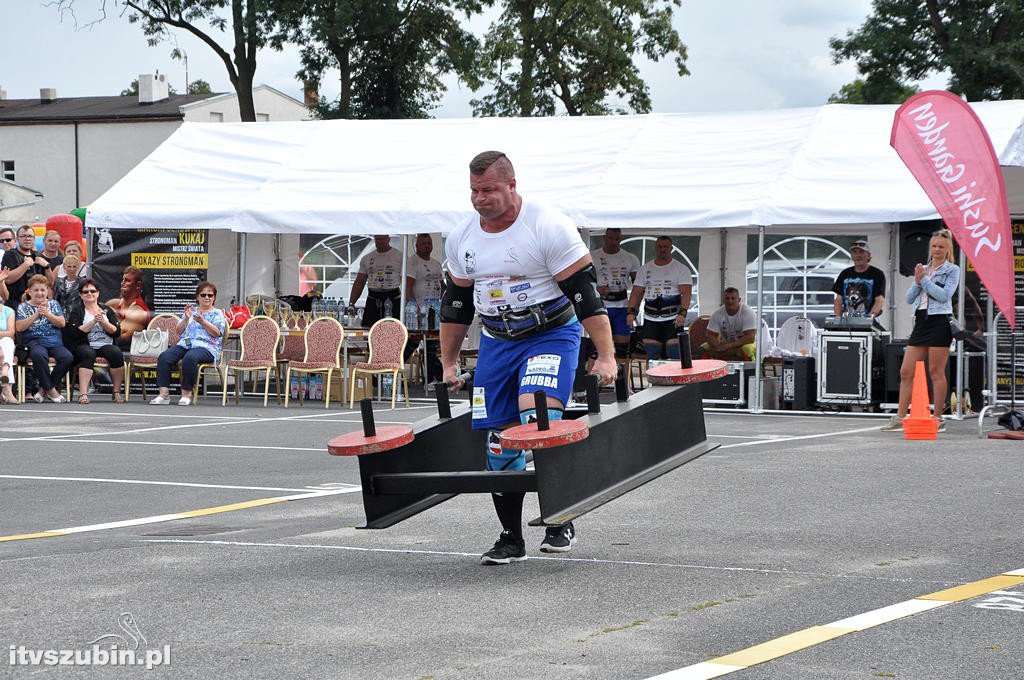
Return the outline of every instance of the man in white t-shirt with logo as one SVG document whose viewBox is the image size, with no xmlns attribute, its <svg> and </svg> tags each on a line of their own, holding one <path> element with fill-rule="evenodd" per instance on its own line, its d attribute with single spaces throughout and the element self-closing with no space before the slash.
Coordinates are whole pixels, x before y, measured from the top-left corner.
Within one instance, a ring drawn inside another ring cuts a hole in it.
<svg viewBox="0 0 1024 680">
<path fill-rule="evenodd" d="M 440 300 L 444 289 L 443 273 L 440 263 L 431 257 L 433 246 L 432 236 L 426 233 L 417 234 L 414 254 L 408 258 L 406 274 L 406 306 L 411 303 L 424 314 L 418 319 L 406 319 L 406 325 L 411 329 L 436 329 L 440 321 L 434 317 L 439 311 Z M 426 374 L 425 379 L 428 383 L 441 377 L 438 340 L 434 339 L 424 340 Z M 411 355 L 419 340 L 410 343 L 406 350 Z"/>
<path fill-rule="evenodd" d="M 758 324 L 755 312 L 747 305 L 741 302 L 740 293 L 735 287 L 728 287 L 723 294 L 723 305 L 710 315 L 707 330 L 707 341 L 698 348 L 697 356 L 703 358 L 727 359 L 747 361 L 754 361 L 756 356 L 756 331 Z"/>
<path fill-rule="evenodd" d="M 592 251 L 591 255 L 598 278 L 598 291 L 607 309 L 617 356 L 626 356 L 628 352 L 631 328 L 626 319 L 626 315 L 629 295 L 640 265 L 639 260 L 635 255 L 620 248 L 623 233 L 617 228 L 610 228 L 605 231 L 602 248 Z"/>
<path fill-rule="evenodd" d="M 663 358 L 680 359 L 678 335 L 679 329 L 684 328 L 692 294 L 692 271 L 685 265 L 672 257 L 673 245 L 669 236 L 661 236 L 656 239 L 654 260 L 641 266 L 638 272 L 627 307 L 627 322 L 631 325 L 635 323 L 639 310 L 640 300 L 644 301 L 644 322 L 642 332 L 645 349 L 649 359 L 656 360 Z"/>
<path fill-rule="evenodd" d="M 443 273 L 440 263 L 431 257 L 433 246 L 431 234 L 422 233 L 417 235 L 415 246 L 415 253 L 408 259 L 406 275 L 406 295 L 407 303 L 414 300 L 421 308 L 425 300 L 440 299 L 444 289 Z M 435 324 L 423 327 L 436 327 Z"/>
<path fill-rule="evenodd" d="M 390 246 L 390 235 L 374 235 L 375 250 L 363 256 L 350 296 L 349 305 L 349 313 L 354 313 L 355 305 L 366 286 L 368 292 L 362 318 L 362 326 L 367 328 L 380 319 L 387 316 L 398 317 L 401 309 L 401 292 L 400 285 L 402 266 L 402 253 Z"/>
<path fill-rule="evenodd" d="M 449 279 L 442 301 L 441 345 L 444 379 L 455 389 L 462 387 L 458 365 L 459 351 L 476 312 L 483 328 L 472 394 L 472 427 L 487 431 L 487 470 L 514 471 L 526 469 L 526 452 L 501 447 L 500 430 L 536 419 L 533 392 L 545 390 L 549 420 L 558 420 L 571 394 L 582 328 L 586 328 L 599 353 L 591 368 L 605 386 L 615 381 L 616 365 L 607 313 L 597 291 L 597 277 L 589 253 L 572 221 L 559 211 L 519 196 L 513 166 L 503 152 L 489 151 L 477 155 L 469 164 L 471 199 L 476 214 L 451 231 L 445 245 Z M 502 531 L 494 546 L 480 557 L 483 565 L 499 565 L 526 559 L 522 525 L 523 493 L 496 493 L 491 495 Z M 568 553 L 576 536 L 572 522 L 548 527 L 540 549 L 544 552 Z"/>
</svg>

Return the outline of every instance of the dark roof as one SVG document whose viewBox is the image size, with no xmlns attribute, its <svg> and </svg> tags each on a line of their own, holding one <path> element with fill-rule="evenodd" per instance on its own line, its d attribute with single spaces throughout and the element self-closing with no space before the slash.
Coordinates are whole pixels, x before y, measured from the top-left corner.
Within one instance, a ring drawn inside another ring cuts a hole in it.
<svg viewBox="0 0 1024 680">
<path fill-rule="evenodd" d="M 137 120 L 183 120 L 179 106 L 219 96 L 218 94 L 192 94 L 188 95 L 171 95 L 168 99 L 150 104 L 140 104 L 137 96 L 115 96 L 58 98 L 45 103 L 39 99 L 0 99 L 0 123 L 20 123 Z"/>
</svg>

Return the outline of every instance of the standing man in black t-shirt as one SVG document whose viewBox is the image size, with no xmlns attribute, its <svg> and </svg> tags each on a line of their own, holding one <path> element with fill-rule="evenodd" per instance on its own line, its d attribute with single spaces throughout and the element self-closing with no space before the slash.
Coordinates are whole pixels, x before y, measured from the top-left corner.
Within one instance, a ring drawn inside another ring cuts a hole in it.
<svg viewBox="0 0 1024 680">
<path fill-rule="evenodd" d="M 854 265 L 841 271 L 831 290 L 837 295 L 834 301 L 834 312 L 836 316 L 844 315 L 859 317 L 879 317 L 883 310 L 886 282 L 884 273 L 876 267 L 870 265 L 871 253 L 867 240 L 857 240 L 851 246 L 851 255 Z"/>
<path fill-rule="evenodd" d="M 0 261 L 0 268 L 6 268 L 8 272 L 6 283 L 9 293 L 6 304 L 13 309 L 17 309 L 27 288 L 27 282 L 33 275 L 42 274 L 46 276 L 52 286 L 55 279 L 55 273 L 45 258 L 33 249 L 36 237 L 34 228 L 26 224 L 17 229 L 17 248 L 6 251 Z"/>
</svg>

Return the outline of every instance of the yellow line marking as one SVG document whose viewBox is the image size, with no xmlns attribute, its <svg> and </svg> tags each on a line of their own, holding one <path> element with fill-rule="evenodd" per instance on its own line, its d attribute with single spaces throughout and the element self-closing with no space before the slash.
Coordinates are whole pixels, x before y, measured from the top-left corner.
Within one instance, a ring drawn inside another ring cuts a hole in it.
<svg viewBox="0 0 1024 680">
<path fill-rule="evenodd" d="M 1008 587 L 1012 587 L 1024 583 L 1024 576 L 1012 576 L 1004 574 L 999 576 L 986 579 L 915 598 L 922 600 L 935 600 L 953 602 L 958 602 Z"/>
<path fill-rule="evenodd" d="M 1024 569 L 1005 572 L 1000 575 L 925 595 L 903 602 L 821 626 L 816 626 L 799 631 L 717 658 L 654 676 L 651 680 L 707 680 L 725 675 L 805 649 L 839 637 L 885 623 L 916 615 L 923 612 L 997 591 L 1024 584 Z"/>
<path fill-rule="evenodd" d="M 770 641 L 712 660 L 712 663 L 746 667 L 756 665 L 821 643 L 852 632 L 854 629 L 829 628 L 822 626 L 816 626 L 780 637 Z"/>
<path fill-rule="evenodd" d="M 36 533 L 0 536 L 0 542 L 4 542 L 70 535 L 80 533 L 157 523 L 223 513 L 268 505 L 288 501 L 344 494 L 359 489 L 351 488 L 311 491 L 307 493 L 254 500 L 196 510 L 97 524 L 51 530 Z"/>
<path fill-rule="evenodd" d="M 203 509 L 184 512 L 179 514 L 189 517 L 195 517 L 221 513 L 250 508 L 273 504 L 285 501 L 290 499 L 278 497 L 280 498 L 273 498 L 261 499 L 214 507 Z"/>
<path fill-rule="evenodd" d="M 25 534 L 6 536 L 0 537 L 0 542 L 31 539 L 66 535 L 66 533 L 49 531 L 31 534 Z"/>
</svg>

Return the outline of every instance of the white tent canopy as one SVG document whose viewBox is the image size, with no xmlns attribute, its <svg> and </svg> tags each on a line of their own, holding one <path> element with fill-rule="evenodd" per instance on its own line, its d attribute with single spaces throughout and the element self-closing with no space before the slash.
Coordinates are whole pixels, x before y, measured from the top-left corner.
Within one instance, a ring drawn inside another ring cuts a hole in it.
<svg viewBox="0 0 1024 680">
<path fill-rule="evenodd" d="M 618 227 L 657 230 L 748 226 L 815 225 L 895 222 L 937 218 L 934 207 L 888 143 L 895 107 L 831 105 L 815 108 L 724 113 L 510 119 L 503 118 L 214 124 L 186 123 L 88 209 L 88 226 L 112 228 L 211 228 L 241 232 L 346 234 L 446 232 L 470 212 L 467 162 L 477 153 L 491 148 L 505 151 L 515 165 L 521 193 L 560 207 L 584 228 Z M 1008 179 L 1012 213 L 1024 211 L 1024 100 L 972 104 L 987 129 Z"/>
</svg>

